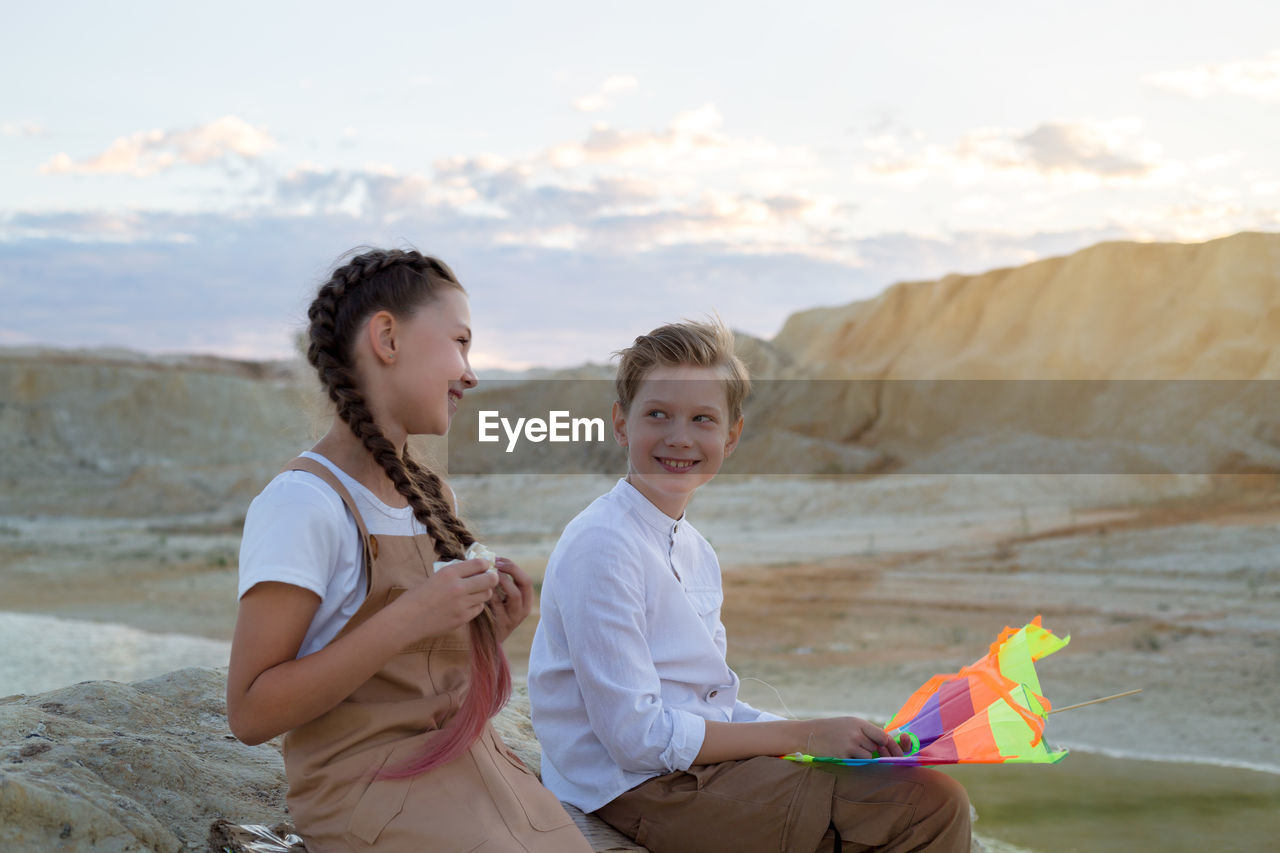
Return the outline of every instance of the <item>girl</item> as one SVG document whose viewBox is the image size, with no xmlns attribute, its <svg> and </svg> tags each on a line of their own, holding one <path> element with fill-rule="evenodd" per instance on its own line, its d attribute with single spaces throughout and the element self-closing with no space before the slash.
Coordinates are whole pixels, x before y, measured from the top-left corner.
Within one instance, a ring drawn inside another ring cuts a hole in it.
<svg viewBox="0 0 1280 853">
<path fill-rule="evenodd" d="M 475 538 L 455 515 L 453 494 L 440 478 L 412 458 L 405 441 L 411 434 L 445 434 L 464 392 L 478 383 L 468 361 L 471 333 L 467 296 L 446 264 L 413 251 L 375 250 L 359 255 L 333 273 L 310 306 L 308 358 L 337 409 L 330 429 L 311 451 L 296 459 L 255 498 L 246 517 L 240 562 L 240 604 L 228 675 L 227 702 L 230 729 L 245 743 L 258 744 L 282 733 L 291 815 L 310 852 L 371 850 L 585 851 L 590 849 L 561 805 L 499 740 L 488 722 L 510 694 L 510 674 L 500 644 L 531 610 L 533 591 L 529 576 L 508 560 L 461 559 Z"/>
</svg>

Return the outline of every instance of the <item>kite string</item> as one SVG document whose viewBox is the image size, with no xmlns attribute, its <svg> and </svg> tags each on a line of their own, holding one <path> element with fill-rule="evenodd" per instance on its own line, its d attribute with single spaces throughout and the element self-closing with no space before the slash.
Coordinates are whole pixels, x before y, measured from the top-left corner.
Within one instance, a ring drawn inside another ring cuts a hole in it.
<svg viewBox="0 0 1280 853">
<path fill-rule="evenodd" d="M 783 699 L 779 691 L 770 684 L 762 679 L 750 676 L 740 677 L 741 682 L 748 680 L 758 682 L 767 687 L 772 691 L 789 718 L 793 720 L 797 719 L 796 715 L 791 710 Z"/>
<path fill-rule="evenodd" d="M 773 685 L 766 681 L 757 677 L 749 676 L 740 676 L 740 681 L 754 681 L 763 685 L 772 691 L 785 712 L 786 716 L 793 720 L 798 720 L 797 716 L 789 707 L 779 692 Z M 886 726 L 886 732 L 890 728 Z"/>
</svg>

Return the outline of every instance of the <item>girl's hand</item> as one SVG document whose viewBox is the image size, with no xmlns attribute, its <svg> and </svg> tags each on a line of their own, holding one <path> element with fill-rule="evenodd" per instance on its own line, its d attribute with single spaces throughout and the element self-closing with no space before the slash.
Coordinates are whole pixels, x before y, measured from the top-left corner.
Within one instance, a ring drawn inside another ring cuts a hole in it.
<svg viewBox="0 0 1280 853">
<path fill-rule="evenodd" d="M 488 604 L 494 618 L 495 634 L 499 643 L 503 642 L 530 613 L 533 605 L 534 593 L 532 580 L 520 567 L 507 558 L 499 557 L 495 562 L 499 580 L 498 586 Z"/>
<path fill-rule="evenodd" d="M 843 758 L 899 757 L 903 755 L 903 749 L 900 743 L 882 729 L 858 717 L 838 717 L 805 721 L 810 728 L 808 737 L 802 751 L 810 755 Z"/>
<path fill-rule="evenodd" d="M 445 566 L 348 633 L 314 653 L 298 659 L 297 654 L 321 598 L 304 588 L 277 582 L 258 583 L 241 598 L 227 681 L 228 720 L 233 733 L 246 744 L 258 744 L 314 719 L 335 707 L 409 644 L 424 637 L 449 633 L 479 615 L 499 582 L 499 573 L 487 571 L 488 561 L 474 559 Z"/>
<path fill-rule="evenodd" d="M 489 571 L 487 561 L 480 559 L 471 559 L 445 565 L 436 570 L 427 581 L 403 594 L 394 604 L 414 611 L 412 624 L 418 638 L 446 634 L 463 625 L 479 615 L 493 595 L 501 575 Z"/>
</svg>

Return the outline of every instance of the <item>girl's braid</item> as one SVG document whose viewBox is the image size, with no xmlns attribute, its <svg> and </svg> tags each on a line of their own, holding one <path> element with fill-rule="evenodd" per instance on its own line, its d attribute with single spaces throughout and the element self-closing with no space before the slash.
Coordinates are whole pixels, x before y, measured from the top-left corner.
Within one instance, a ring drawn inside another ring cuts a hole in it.
<svg viewBox="0 0 1280 853">
<path fill-rule="evenodd" d="M 310 322 L 308 360 L 316 369 L 338 413 L 413 508 L 415 517 L 425 526 L 442 558 L 463 558 L 465 548 L 475 540 L 444 497 L 444 487 L 438 475 L 414 461 L 407 447 L 399 454 L 375 422 L 356 381 L 352 352 L 356 326 L 377 310 L 388 310 L 397 316 L 406 316 L 432 297 L 438 286 L 461 287 L 451 270 L 441 262 L 415 251 L 375 250 L 356 257 L 335 272 L 321 288 L 308 313 Z M 510 667 L 496 635 L 492 613 L 470 620 L 470 684 L 463 702 L 437 738 L 404 766 L 379 772 L 381 776 L 400 777 L 415 775 L 446 763 L 461 755 L 480 737 L 488 720 L 504 706 L 511 691 Z"/>
<path fill-rule="evenodd" d="M 436 542 L 440 555 L 447 558 L 461 558 L 466 547 L 475 540 L 444 499 L 441 481 L 433 472 L 421 467 L 410 457 L 406 446 L 403 459 L 375 422 L 357 385 L 350 353 L 351 329 L 339 327 L 353 325 L 369 312 L 357 310 L 364 301 L 358 298 L 372 276 L 400 265 L 425 277 L 443 278 L 457 287 L 456 278 L 443 263 L 414 251 L 387 250 L 364 253 L 337 270 L 321 288 L 308 313 L 310 323 L 307 359 L 315 368 L 339 415 L 382 468 L 397 490 L 411 505 L 417 518 Z"/>
<path fill-rule="evenodd" d="M 438 518 L 443 526 L 460 545 L 460 552 L 476 541 L 474 536 L 456 515 L 454 509 L 444 497 L 443 483 L 438 475 L 428 468 L 419 465 L 411 456 L 407 446 L 403 455 L 404 466 L 420 492 L 428 503 L 434 516 Z"/>
</svg>

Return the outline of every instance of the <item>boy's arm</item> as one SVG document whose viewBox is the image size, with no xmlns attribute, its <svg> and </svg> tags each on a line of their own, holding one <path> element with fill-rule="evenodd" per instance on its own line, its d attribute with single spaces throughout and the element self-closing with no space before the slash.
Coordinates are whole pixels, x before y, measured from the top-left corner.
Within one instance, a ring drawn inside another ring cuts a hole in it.
<svg viewBox="0 0 1280 853">
<path fill-rule="evenodd" d="M 854 716 L 810 720 L 781 720 L 743 723 L 706 721 L 703 743 L 693 764 L 709 764 L 768 755 L 779 756 L 797 752 L 813 755 L 846 758 L 870 758 L 873 754 L 902 756 L 902 749 L 883 729 Z"/>
</svg>

